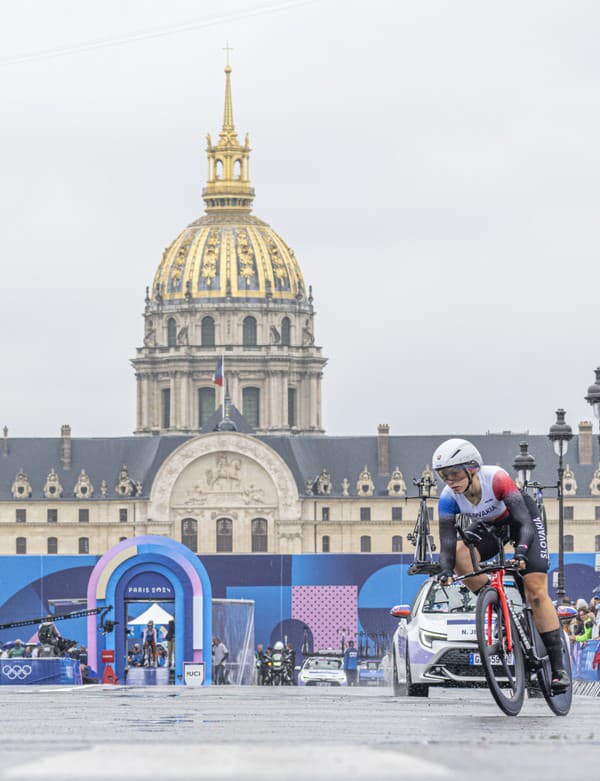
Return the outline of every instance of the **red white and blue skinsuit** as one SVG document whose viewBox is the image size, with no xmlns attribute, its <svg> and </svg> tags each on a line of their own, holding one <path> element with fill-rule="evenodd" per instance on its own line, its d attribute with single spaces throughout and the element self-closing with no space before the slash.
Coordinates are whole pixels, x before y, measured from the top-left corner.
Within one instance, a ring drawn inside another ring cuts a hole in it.
<svg viewBox="0 0 600 781">
<path fill-rule="evenodd" d="M 533 499 L 527 495 L 522 494 L 508 473 L 499 466 L 484 466 L 477 472 L 481 486 L 481 499 L 477 505 L 472 504 L 464 494 L 455 493 L 447 484 L 441 493 L 438 506 L 441 549 L 440 562 L 442 570 L 454 570 L 457 536 L 454 522 L 459 514 L 472 520 L 473 524 L 482 520 L 506 528 L 504 539 L 525 547 L 528 563 L 525 572 L 546 572 L 549 565 L 549 556 L 546 530 Z M 497 553 L 497 541 L 491 533 L 483 533 L 481 541 L 475 545 L 484 561 Z"/>
</svg>

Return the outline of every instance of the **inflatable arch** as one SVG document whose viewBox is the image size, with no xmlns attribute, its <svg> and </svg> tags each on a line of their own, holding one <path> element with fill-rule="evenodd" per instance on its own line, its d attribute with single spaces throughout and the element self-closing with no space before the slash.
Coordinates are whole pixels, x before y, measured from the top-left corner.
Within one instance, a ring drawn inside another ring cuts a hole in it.
<svg viewBox="0 0 600 781">
<path fill-rule="evenodd" d="M 107 616 L 116 623 L 114 631 L 103 636 L 99 633 L 96 616 L 88 616 L 88 658 L 91 666 L 99 671 L 100 651 L 104 649 L 115 651 L 115 670 L 120 681 L 124 678 L 127 617 L 125 610 L 125 595 L 128 584 L 144 575 L 153 576 L 170 585 L 174 599 L 175 634 L 175 684 L 183 683 L 183 662 L 205 662 L 205 683 L 211 683 L 212 609 L 212 589 L 207 573 L 197 556 L 182 544 L 167 537 L 149 535 L 129 538 L 119 543 L 102 556 L 92 571 L 88 585 L 87 600 L 88 608 L 114 606 L 114 616 Z"/>
</svg>

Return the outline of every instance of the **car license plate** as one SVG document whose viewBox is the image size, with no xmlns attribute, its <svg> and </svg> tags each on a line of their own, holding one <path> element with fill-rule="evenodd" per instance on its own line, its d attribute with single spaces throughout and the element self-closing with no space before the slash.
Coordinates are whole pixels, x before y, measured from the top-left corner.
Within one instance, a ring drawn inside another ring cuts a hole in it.
<svg viewBox="0 0 600 781">
<path fill-rule="evenodd" d="M 319 686 L 328 686 L 330 685 L 329 682 L 325 681 L 317 681 L 316 685 Z"/>
<path fill-rule="evenodd" d="M 473 666 L 481 666 L 481 658 L 479 653 L 470 653 L 469 656 L 469 664 Z M 502 661 L 498 655 L 491 655 L 490 658 L 491 664 L 494 666 L 498 666 L 502 665 Z M 510 666 L 514 664 L 514 656 L 511 652 L 507 657 L 507 662 Z"/>
</svg>

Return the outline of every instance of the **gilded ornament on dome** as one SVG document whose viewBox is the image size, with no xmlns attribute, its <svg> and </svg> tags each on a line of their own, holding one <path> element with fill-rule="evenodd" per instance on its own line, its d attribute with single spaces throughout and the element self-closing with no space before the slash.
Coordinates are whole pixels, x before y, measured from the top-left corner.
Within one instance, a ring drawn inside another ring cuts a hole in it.
<svg viewBox="0 0 600 781">
<path fill-rule="evenodd" d="M 268 243 L 269 252 L 274 275 L 279 289 L 289 288 L 289 282 L 286 267 L 279 250 L 272 238 L 269 238 Z"/>
<path fill-rule="evenodd" d="M 252 279 L 256 274 L 254 253 L 250 243 L 247 231 L 243 230 L 237 230 L 236 234 L 238 267 L 238 273 L 246 287 L 250 287 Z"/>
<path fill-rule="evenodd" d="M 217 276 L 218 259 L 220 244 L 220 233 L 218 229 L 212 229 L 209 233 L 204 251 L 200 276 L 206 282 L 206 286 L 210 287 L 213 281 Z"/>
<path fill-rule="evenodd" d="M 170 273 L 170 292 L 177 292 L 181 287 L 181 280 L 192 241 L 192 237 L 187 237 L 183 244 L 179 248 Z"/>
</svg>

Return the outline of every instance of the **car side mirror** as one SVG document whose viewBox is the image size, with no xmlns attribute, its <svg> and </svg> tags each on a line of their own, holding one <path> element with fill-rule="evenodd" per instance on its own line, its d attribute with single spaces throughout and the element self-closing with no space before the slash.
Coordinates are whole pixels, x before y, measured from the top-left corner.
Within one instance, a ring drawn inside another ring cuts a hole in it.
<svg viewBox="0 0 600 781">
<path fill-rule="evenodd" d="M 410 616 L 411 610 L 410 605 L 406 604 L 400 604 L 392 607 L 389 612 L 393 616 L 399 618 L 404 618 L 408 620 Z"/>
</svg>

